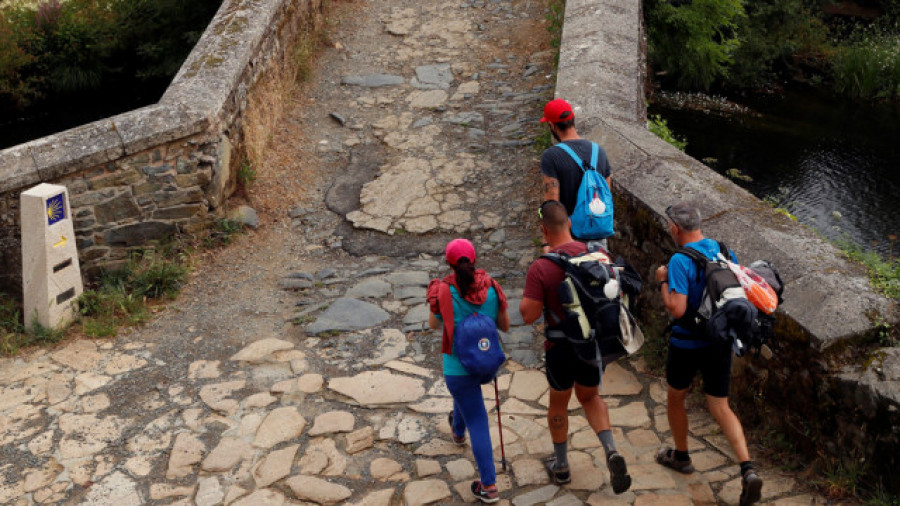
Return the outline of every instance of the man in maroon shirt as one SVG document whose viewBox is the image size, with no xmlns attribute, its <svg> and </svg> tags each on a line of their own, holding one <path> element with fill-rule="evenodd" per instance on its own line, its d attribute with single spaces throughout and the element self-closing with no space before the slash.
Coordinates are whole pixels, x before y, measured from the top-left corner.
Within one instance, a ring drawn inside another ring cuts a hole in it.
<svg viewBox="0 0 900 506">
<path fill-rule="evenodd" d="M 584 409 L 586 418 L 604 447 L 613 490 L 618 495 L 630 487 L 631 479 L 623 456 L 617 452 L 610 426 L 608 407 L 599 394 L 602 372 L 600 368 L 580 360 L 568 340 L 547 338 L 544 343 L 545 352 L 546 376 L 550 387 L 549 396 L 548 421 L 555 455 L 548 463 L 548 469 L 557 485 L 571 481 L 567 458 L 568 422 L 568 403 L 574 387 L 576 397 Z M 533 323 L 544 313 L 547 330 L 558 330 L 565 317 L 559 297 L 559 286 L 565 278 L 565 271 L 551 260 L 538 258 L 530 267 L 527 273 L 523 298 L 519 308 L 525 323 Z M 570 225 L 567 210 L 559 201 L 546 201 L 540 207 L 542 239 L 549 245 L 550 251 L 576 256 L 587 252 L 586 245 L 573 239 L 570 233 Z"/>
</svg>

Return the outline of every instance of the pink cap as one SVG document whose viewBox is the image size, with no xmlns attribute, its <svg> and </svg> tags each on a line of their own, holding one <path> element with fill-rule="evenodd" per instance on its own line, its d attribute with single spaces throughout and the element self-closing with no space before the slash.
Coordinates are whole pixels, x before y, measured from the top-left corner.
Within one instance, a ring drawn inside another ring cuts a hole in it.
<svg viewBox="0 0 900 506">
<path fill-rule="evenodd" d="M 447 261 L 451 266 L 455 266 L 460 258 L 467 257 L 473 264 L 476 258 L 473 244 L 468 239 L 454 239 L 447 244 L 445 251 L 445 256 Z"/>
</svg>

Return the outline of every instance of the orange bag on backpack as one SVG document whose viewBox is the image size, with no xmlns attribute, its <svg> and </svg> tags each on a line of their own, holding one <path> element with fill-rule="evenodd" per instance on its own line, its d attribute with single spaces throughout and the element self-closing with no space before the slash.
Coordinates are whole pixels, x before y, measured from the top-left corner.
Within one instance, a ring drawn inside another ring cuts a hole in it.
<svg viewBox="0 0 900 506">
<path fill-rule="evenodd" d="M 751 269 L 732 262 L 726 259 L 727 264 L 737 278 L 745 292 L 747 298 L 753 305 L 766 314 L 771 314 L 777 308 L 778 302 L 778 297 L 774 289 L 760 276 Z"/>
</svg>

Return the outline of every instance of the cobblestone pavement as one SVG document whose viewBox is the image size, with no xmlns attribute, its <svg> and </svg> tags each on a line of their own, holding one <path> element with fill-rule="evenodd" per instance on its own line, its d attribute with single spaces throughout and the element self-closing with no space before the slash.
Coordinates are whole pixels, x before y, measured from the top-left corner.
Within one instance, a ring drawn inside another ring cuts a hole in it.
<svg viewBox="0 0 900 506">
<path fill-rule="evenodd" d="M 265 225 L 205 261 L 181 296 L 145 327 L 111 340 L 79 340 L 0 362 L 0 504 L 163 504 L 232 505 L 349 503 L 372 505 L 474 502 L 468 484 L 477 477 L 470 449 L 452 444 L 446 419 L 452 401 L 440 375 L 439 334 L 427 331 L 424 289 L 429 279 L 447 273 L 437 254 L 448 236 L 464 235 L 475 240 L 482 265 L 501 281 L 511 300 L 513 327 L 504 337 L 511 359 L 498 379 L 507 470 L 501 470 L 494 388 L 486 388 L 503 504 L 736 504 L 741 487 L 728 443 L 705 411 L 692 412 L 690 444 L 697 472 L 687 477 L 654 464 L 654 452 L 669 439 L 663 381 L 649 374 L 639 357 L 609 367 L 603 384 L 617 443 L 634 479 L 630 492 L 613 496 L 599 442 L 576 405 L 571 405 L 570 440 L 572 483 L 561 488 L 551 484 L 540 461 L 553 451 L 544 414 L 548 395 L 540 357 L 540 333 L 517 317 L 525 267 L 535 257 L 536 155 L 528 145 L 534 139 L 542 102 L 552 95 L 552 52 L 547 50 L 543 3 L 523 0 L 373 1 L 343 6 L 307 98 L 292 109 L 280 139 L 299 131 L 313 149 L 297 148 L 302 158 L 280 168 L 289 177 L 273 185 L 302 189 L 287 204 L 263 209 Z M 773 504 L 823 504 L 795 478 L 766 466 L 763 498 Z"/>
</svg>

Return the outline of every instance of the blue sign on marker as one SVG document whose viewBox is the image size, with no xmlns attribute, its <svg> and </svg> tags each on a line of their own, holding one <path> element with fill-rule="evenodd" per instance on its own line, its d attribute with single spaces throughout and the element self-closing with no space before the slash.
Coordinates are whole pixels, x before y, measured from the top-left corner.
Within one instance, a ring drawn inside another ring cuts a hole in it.
<svg viewBox="0 0 900 506">
<path fill-rule="evenodd" d="M 46 202 L 48 221 L 48 225 L 51 226 L 60 221 L 66 218 L 65 213 L 66 215 L 64 196 L 63 192 L 55 196 L 48 198 Z"/>
</svg>

